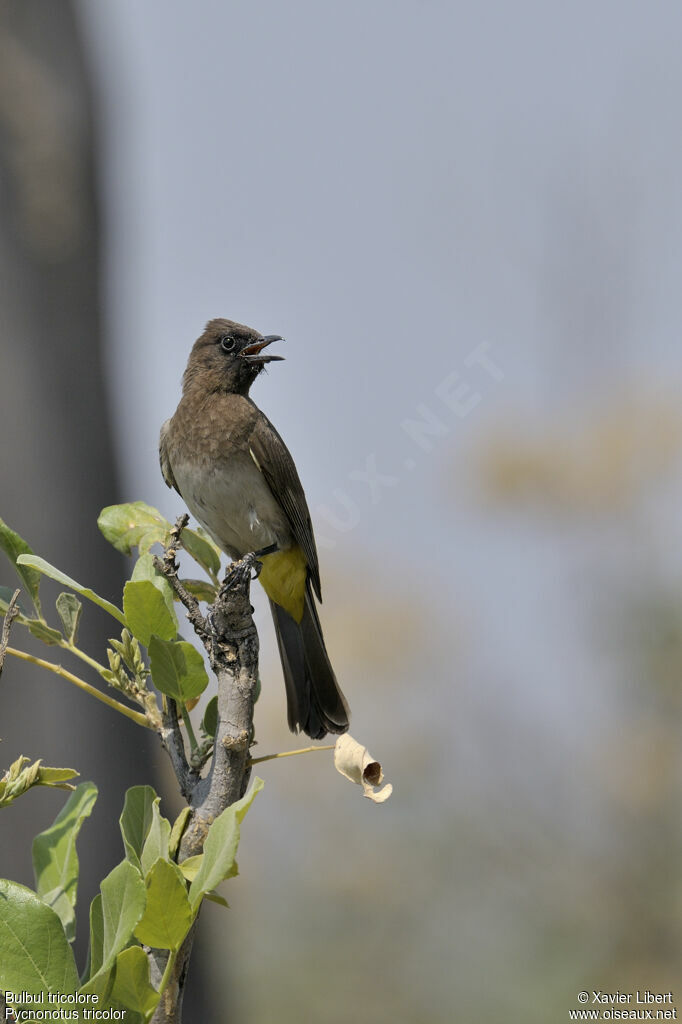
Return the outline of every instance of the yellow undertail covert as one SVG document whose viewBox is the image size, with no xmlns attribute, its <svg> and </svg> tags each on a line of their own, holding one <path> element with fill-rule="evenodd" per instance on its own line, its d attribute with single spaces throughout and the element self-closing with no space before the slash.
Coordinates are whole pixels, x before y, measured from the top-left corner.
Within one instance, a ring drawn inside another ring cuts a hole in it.
<svg viewBox="0 0 682 1024">
<path fill-rule="evenodd" d="M 296 546 L 284 551 L 278 551 L 261 557 L 262 567 L 259 580 L 270 600 L 285 609 L 297 623 L 301 622 L 303 615 L 306 589 L 307 565 L 303 551 L 300 547 Z"/>
</svg>

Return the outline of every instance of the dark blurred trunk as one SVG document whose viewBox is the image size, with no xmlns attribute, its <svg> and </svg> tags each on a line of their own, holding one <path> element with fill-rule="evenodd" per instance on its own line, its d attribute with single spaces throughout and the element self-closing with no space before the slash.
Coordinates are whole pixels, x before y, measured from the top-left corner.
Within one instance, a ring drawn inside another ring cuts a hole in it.
<svg viewBox="0 0 682 1024">
<path fill-rule="evenodd" d="M 95 520 L 101 508 L 120 499 L 103 373 L 100 292 L 100 234 L 91 87 L 72 4 L 67 0 L 16 0 L 0 3 L 0 514 L 40 555 L 118 603 L 126 566 L 99 534 Z M 94 813 L 81 832 L 77 960 L 83 966 L 88 936 L 87 907 L 102 878 L 123 856 L 118 820 L 126 788 L 166 776 L 165 762 L 157 738 L 51 675 L 8 659 L 0 686 L 0 771 L 21 753 L 53 765 L 73 767 L 98 784 L 100 795 Z M 64 793 L 34 790 L 4 812 L 0 821 L 0 875 L 33 885 L 30 853 L 32 836 L 49 824 L 64 802 Z M 117 632 L 115 622 L 86 602 L 80 645 L 104 661 L 104 641 Z M 193 964 L 186 999 L 187 1015 L 206 1020 L 199 964 Z M 57 661 L 63 661 L 16 627 L 13 642 Z M 14 585 L 14 572 L 0 553 L 0 583 Z M 61 589 L 45 580 L 44 597 L 55 597 Z M 80 666 L 76 669 L 97 685 L 99 681 Z M 48 617 L 52 601 L 44 601 Z"/>
<path fill-rule="evenodd" d="M 27 539 L 37 553 L 118 603 L 125 565 L 99 534 L 95 521 L 100 508 L 119 499 L 102 361 L 99 222 L 89 81 L 72 4 L 66 0 L 17 0 L 0 4 L 0 516 Z M 77 957 L 82 967 L 88 936 L 87 906 L 101 879 L 123 856 L 118 819 L 127 786 L 153 782 L 163 759 L 157 738 L 49 674 L 8 659 L 0 686 L 0 769 L 22 753 L 52 765 L 73 767 L 98 784 L 101 793 L 92 818 L 84 825 L 80 842 L 81 876 Z M 35 789 L 2 814 L 0 822 L 0 875 L 33 885 L 30 854 L 32 836 L 50 823 L 64 802 L 65 794 Z M 86 602 L 80 645 L 103 661 L 105 637 L 118 633 L 115 622 Z M 39 645 L 17 626 L 12 641 L 59 662 L 65 657 Z M 0 553 L 0 583 L 14 585 L 14 572 Z M 44 597 L 54 598 L 61 589 L 45 581 Z M 97 685 L 99 680 L 80 664 L 77 670 Z M 45 610 L 49 618 L 54 601 L 45 600 Z"/>
<path fill-rule="evenodd" d="M 124 564 L 98 533 L 95 519 L 101 507 L 118 499 L 118 490 L 101 360 L 101 316 L 99 294 L 99 232 L 88 83 L 71 4 L 60 0 L 25 0 L 0 5 L 0 515 L 44 557 L 112 599 L 119 600 Z M 51 675 L 8 659 L 0 692 L 0 764 L 5 768 L 20 752 L 54 765 L 72 766 L 99 785 L 100 797 L 91 821 L 84 827 L 81 840 L 81 881 L 77 956 L 82 965 L 87 939 L 87 903 L 122 852 L 117 822 L 125 788 L 148 780 L 160 752 L 155 738 Z M 62 805 L 65 794 L 35 790 L 1 815 L 0 874 L 32 885 L 30 851 L 33 834 L 47 826 Z M 92 606 L 84 609 L 81 645 L 102 660 L 104 639 L 115 632 L 115 624 Z M 15 576 L 4 556 L 0 556 L 0 580 L 13 586 Z M 30 646 L 26 631 L 15 627 L 14 645 Z M 54 650 L 41 647 L 40 654 L 56 661 Z M 58 594 L 60 588 L 45 584 L 45 596 Z"/>
</svg>

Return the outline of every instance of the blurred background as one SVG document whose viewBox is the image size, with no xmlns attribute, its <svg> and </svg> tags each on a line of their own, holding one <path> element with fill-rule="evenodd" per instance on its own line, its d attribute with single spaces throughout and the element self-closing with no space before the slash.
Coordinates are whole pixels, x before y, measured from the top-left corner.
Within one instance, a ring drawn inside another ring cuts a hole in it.
<svg viewBox="0 0 682 1024">
<path fill-rule="evenodd" d="M 675 991 L 681 946 L 682 434 L 679 276 L 682 257 L 681 9 L 675 4 L 444 3 L 434 0 L 262 3 L 11 0 L 0 8 L 0 513 L 44 556 L 115 601 L 126 568 L 98 535 L 94 518 L 103 504 L 143 498 L 174 519 L 183 506 L 164 486 L 157 465 L 158 426 L 175 409 L 188 350 L 209 317 L 225 316 L 286 337 L 284 362 L 258 381 L 253 395 L 284 436 L 298 463 L 319 537 L 327 643 L 353 712 L 352 732 L 381 760 L 395 793 L 378 808 L 335 774 L 327 753 L 263 764 L 266 785 L 243 829 L 239 879 L 224 887 L 232 909 L 205 908 L 186 1020 L 261 1022 L 542 1022 L 565 1019 L 582 989 Z M 3 767 L 21 752 L 76 767 L 101 787 L 97 818 L 82 831 L 82 908 L 120 855 L 116 821 L 126 785 L 154 781 L 170 815 L 177 806 L 158 744 L 60 683 L 7 664 L 0 692 Z M 257 709 L 258 754 L 290 749 L 282 681 L 267 607 L 256 594 L 264 690 Z M 29 838 L 58 812 L 59 795 L 37 792 L 3 814 L 0 873 L 30 883 Z M 88 608 L 94 654 L 108 627 Z"/>
</svg>

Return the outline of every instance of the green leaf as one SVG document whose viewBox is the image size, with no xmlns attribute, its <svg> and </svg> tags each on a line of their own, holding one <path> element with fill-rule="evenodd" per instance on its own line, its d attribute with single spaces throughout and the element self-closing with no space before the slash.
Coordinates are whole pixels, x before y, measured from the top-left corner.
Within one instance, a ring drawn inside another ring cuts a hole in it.
<svg viewBox="0 0 682 1024">
<path fill-rule="evenodd" d="M 79 773 L 75 769 L 46 767 L 40 765 L 37 785 L 44 785 L 64 789 L 74 789 L 74 787 L 65 783 L 72 779 L 78 777 Z"/>
<path fill-rule="evenodd" d="M 148 580 L 156 583 L 157 573 L 151 553 L 148 552 L 139 556 L 135 563 L 130 579 L 134 581 L 144 580 Z M 164 578 L 159 576 L 159 580 Z"/>
<path fill-rule="evenodd" d="M 174 612 L 170 611 L 162 594 L 150 580 L 140 580 L 127 582 L 124 588 L 123 604 L 127 626 L 131 632 L 144 646 L 149 647 L 151 636 L 156 635 L 170 641 L 177 635 L 177 619 Z"/>
<path fill-rule="evenodd" d="M 199 854 L 187 858 L 178 865 L 183 875 L 188 881 L 193 882 L 197 875 L 201 866 L 203 859 L 203 854 Z"/>
<path fill-rule="evenodd" d="M 131 576 L 131 580 L 136 582 L 142 580 L 147 580 L 153 583 L 161 593 L 168 608 L 175 622 L 177 632 L 177 619 L 174 607 L 174 597 L 172 589 L 168 581 L 165 576 L 158 572 L 154 565 L 153 556 L 149 553 L 145 553 L 139 557 L 136 563 Z"/>
<path fill-rule="evenodd" d="M 37 894 L 58 914 L 69 942 L 75 939 L 75 912 L 79 867 L 76 845 L 77 836 L 84 821 L 91 813 L 97 797 L 97 788 L 92 782 L 84 782 L 79 785 L 71 795 L 52 825 L 34 838 L 32 849 L 33 865 Z"/>
<path fill-rule="evenodd" d="M 18 557 L 22 555 L 33 555 L 33 551 L 27 543 L 0 518 L 0 546 L 14 566 L 19 576 L 25 585 L 28 591 L 35 608 L 40 617 L 41 609 L 39 597 L 40 574 L 32 569 L 18 564 Z"/>
<path fill-rule="evenodd" d="M 78 632 L 82 610 L 82 603 L 73 594 L 62 592 L 56 600 L 56 606 L 64 631 L 64 635 L 68 643 L 72 645 L 76 644 L 78 636 Z"/>
<path fill-rule="evenodd" d="M 103 931 L 102 958 L 102 969 L 108 969 L 113 963 L 117 955 L 129 942 L 145 910 L 146 898 L 144 881 L 136 867 L 125 859 L 101 882 Z"/>
<path fill-rule="evenodd" d="M 156 509 L 141 501 L 105 507 L 98 518 L 98 525 L 105 538 L 119 551 L 125 554 L 131 554 L 133 546 L 138 546 L 141 555 L 157 542 L 165 545 L 169 537 L 171 525 Z"/>
<path fill-rule="evenodd" d="M 242 799 L 225 809 L 211 824 L 204 844 L 203 861 L 195 878 L 190 887 L 189 896 L 192 908 L 196 910 L 204 894 L 216 888 L 219 883 L 237 873 L 236 854 L 240 836 L 240 825 L 256 795 L 264 786 L 263 780 L 256 777 L 250 791 Z"/>
<path fill-rule="evenodd" d="M 2 879 L 0 883 L 0 991 L 52 992 L 71 993 L 79 988 L 79 980 L 73 954 L 64 934 L 59 917 L 31 890 L 17 883 Z"/>
<path fill-rule="evenodd" d="M 118 654 L 132 675 L 136 677 L 141 684 L 144 679 L 149 673 L 145 666 L 142 656 L 139 641 L 133 637 L 128 629 L 124 628 L 121 633 L 121 639 L 110 638 L 109 642 L 114 652 Z"/>
<path fill-rule="evenodd" d="M 213 548 L 215 554 L 219 563 L 224 553 L 219 546 L 203 527 L 197 525 L 192 531 Z"/>
<path fill-rule="evenodd" d="M 168 860 L 158 859 L 150 870 L 146 883 L 147 891 L 147 902 L 144 916 L 135 930 L 135 937 L 143 944 L 162 949 L 177 950 L 188 932 L 194 917 L 187 894 L 186 884 L 178 866 Z"/>
<path fill-rule="evenodd" d="M 141 871 L 141 858 L 143 849 L 153 821 L 153 809 L 160 799 L 156 794 L 153 788 L 148 786 L 136 786 L 128 789 L 125 796 L 124 806 L 119 822 L 127 858 Z"/>
<path fill-rule="evenodd" d="M 181 545 L 199 565 L 207 572 L 212 575 L 216 575 L 220 570 L 220 554 L 214 544 L 193 530 L 185 528 L 181 535 Z"/>
<path fill-rule="evenodd" d="M 24 554 L 19 556 L 17 563 L 32 568 L 74 591 L 102 608 L 124 625 L 125 621 L 123 612 L 110 602 L 98 595 L 89 588 L 83 586 L 41 558 L 33 555 Z"/>
<path fill-rule="evenodd" d="M 181 703 L 185 703 L 201 694 L 208 684 L 208 679 L 202 657 L 193 645 L 186 641 L 168 642 L 154 635 L 149 645 L 150 666 L 154 685 L 163 693 Z"/>
<path fill-rule="evenodd" d="M 134 945 L 120 952 L 116 959 L 116 967 L 114 984 L 111 994 L 112 999 L 130 1009 L 140 1012 L 146 1019 L 155 1009 L 159 1000 L 159 993 L 152 986 L 150 980 L 150 966 L 148 958 L 140 946 Z"/>
<path fill-rule="evenodd" d="M 98 892 L 91 902 L 90 911 L 90 967 L 89 976 L 94 977 L 101 969 L 103 961 L 104 930 L 102 904 L 102 894 Z"/>
<path fill-rule="evenodd" d="M 110 1002 L 110 996 L 114 981 L 115 971 L 115 961 L 107 967 L 101 967 L 99 971 L 91 974 L 90 978 L 86 983 L 82 985 L 78 992 L 85 994 L 96 995 L 98 999 L 96 1006 L 97 1010 L 101 1011 L 109 1008 Z"/>
<path fill-rule="evenodd" d="M 152 808 L 152 819 L 140 858 L 142 872 L 146 879 L 147 874 L 158 858 L 169 859 L 169 841 L 171 829 L 170 822 L 162 816 L 159 809 L 160 800 L 157 796 Z"/>
<path fill-rule="evenodd" d="M 181 581 L 186 591 L 194 596 L 198 601 L 202 601 L 211 604 L 215 601 L 218 593 L 218 587 L 204 580 L 198 579 L 182 579 Z M 174 599 L 179 602 L 180 598 L 174 595 Z"/>
<path fill-rule="evenodd" d="M 169 857 L 175 859 L 178 851 L 182 836 L 192 812 L 190 807 L 187 806 L 183 808 L 173 824 L 169 841 Z"/>
<path fill-rule="evenodd" d="M 3 775 L 0 781 L 0 806 L 6 806 L 33 786 L 38 784 L 40 761 L 30 764 L 30 759 L 24 756 L 20 756 Z"/>
<path fill-rule="evenodd" d="M 215 737 L 218 721 L 218 713 L 217 696 L 213 696 L 209 701 L 206 707 L 202 721 L 200 726 L 203 733 L 208 736 Z"/>
<path fill-rule="evenodd" d="M 26 624 L 31 634 L 45 644 L 57 646 L 62 643 L 63 638 L 61 633 L 40 620 L 30 618 Z"/>
<path fill-rule="evenodd" d="M 224 908 L 229 909 L 229 905 L 227 901 L 224 897 L 213 891 L 205 893 L 203 898 L 224 907 Z"/>
<path fill-rule="evenodd" d="M 64 789 L 75 789 L 66 781 L 78 776 L 78 772 L 72 769 L 62 769 L 43 767 L 39 760 L 30 765 L 30 759 L 21 755 L 10 767 L 0 779 L 0 807 L 5 806 L 34 786 L 43 785 Z"/>
</svg>

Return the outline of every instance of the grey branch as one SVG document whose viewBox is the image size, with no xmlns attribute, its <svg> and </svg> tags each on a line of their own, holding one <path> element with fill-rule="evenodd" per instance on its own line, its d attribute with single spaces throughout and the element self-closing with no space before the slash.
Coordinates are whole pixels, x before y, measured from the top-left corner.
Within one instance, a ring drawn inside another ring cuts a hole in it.
<svg viewBox="0 0 682 1024">
<path fill-rule="evenodd" d="M 13 621 L 20 613 L 17 604 L 20 590 L 16 589 L 9 603 L 4 619 L 2 629 L 0 636 L 0 676 L 2 673 L 3 665 L 9 643 L 10 633 Z"/>
<path fill-rule="evenodd" d="M 165 576 L 180 601 L 187 610 L 187 617 L 197 634 L 205 645 L 209 630 L 205 618 L 201 615 L 199 603 L 195 597 L 187 591 L 178 577 L 178 566 L 176 560 L 177 550 L 182 532 L 189 521 L 189 517 L 186 513 L 177 518 L 176 522 L 171 531 L 169 542 L 165 549 L 163 560 L 154 555 L 153 561 L 156 569 Z"/>
<path fill-rule="evenodd" d="M 179 725 L 176 702 L 168 697 L 164 703 L 164 709 L 162 717 L 162 728 L 160 734 L 163 745 L 169 756 L 182 794 L 186 801 L 191 802 L 193 792 L 200 780 L 200 776 L 188 765 L 182 733 Z"/>
<path fill-rule="evenodd" d="M 177 576 L 174 549 L 187 518 L 178 521 L 163 560 L 155 559 L 155 565 L 166 577 L 187 610 L 187 616 L 207 651 L 210 664 L 217 681 L 218 722 L 212 759 L 206 777 L 202 778 L 189 767 L 174 705 L 169 700 L 164 722 L 163 742 L 169 753 L 180 786 L 193 812 L 181 840 L 178 861 L 202 852 L 209 826 L 221 812 L 245 794 L 251 771 L 249 752 L 253 739 L 253 710 L 257 689 L 259 644 L 250 603 L 250 583 L 253 570 L 258 563 L 255 555 L 249 555 L 229 566 L 219 594 L 205 617 L 201 615 L 198 603 L 186 590 Z M 183 992 L 194 936 L 194 927 L 187 937 L 177 957 L 170 979 L 151 1024 L 179 1024 Z M 161 978 L 168 955 L 165 951 L 151 950 L 152 978 Z"/>
</svg>

